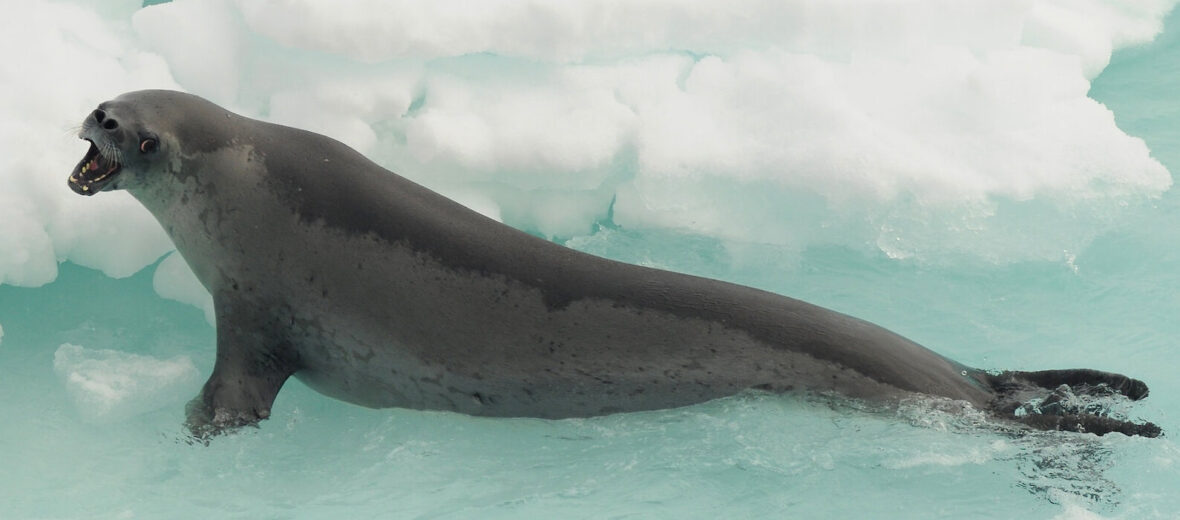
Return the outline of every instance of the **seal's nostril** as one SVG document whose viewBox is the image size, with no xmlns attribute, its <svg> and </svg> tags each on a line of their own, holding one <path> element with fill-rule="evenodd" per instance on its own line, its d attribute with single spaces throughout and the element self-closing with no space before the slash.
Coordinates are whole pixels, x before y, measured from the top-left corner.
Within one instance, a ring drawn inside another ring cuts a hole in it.
<svg viewBox="0 0 1180 520">
<path fill-rule="evenodd" d="M 91 114 L 95 122 L 100 124 L 104 129 L 111 130 L 118 128 L 118 124 L 115 119 L 108 117 L 104 110 L 100 109 L 97 109 Z"/>
</svg>

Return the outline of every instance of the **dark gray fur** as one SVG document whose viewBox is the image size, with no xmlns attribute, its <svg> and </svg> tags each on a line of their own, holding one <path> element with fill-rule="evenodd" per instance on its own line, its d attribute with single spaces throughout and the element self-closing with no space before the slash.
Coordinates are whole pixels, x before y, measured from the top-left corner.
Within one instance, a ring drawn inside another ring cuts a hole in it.
<svg viewBox="0 0 1180 520">
<path fill-rule="evenodd" d="M 211 378 L 189 408 L 189 425 L 199 436 L 265 419 L 282 384 L 292 374 L 324 394 L 364 406 L 451 410 L 476 415 L 558 418 L 682 406 L 730 395 L 746 389 L 829 391 L 856 398 L 889 400 L 917 393 L 960 400 L 1037 428 L 1151 434 L 1159 428 L 1062 413 L 1053 420 L 1016 418 L 1015 395 L 1065 384 L 1110 387 L 1134 399 L 1147 395 L 1144 383 L 1115 374 L 1076 370 L 992 375 L 954 362 L 876 325 L 788 297 L 734 284 L 612 261 L 574 251 L 500 224 L 382 168 L 341 143 L 318 134 L 241 117 L 195 96 L 169 91 L 139 91 L 102 104 L 84 123 L 81 136 L 99 145 L 104 165 L 117 160 L 104 150 L 117 146 L 121 169 L 103 182 L 91 182 L 77 167 L 69 185 L 81 193 L 125 188 L 153 213 L 216 302 L 217 359 Z"/>
</svg>

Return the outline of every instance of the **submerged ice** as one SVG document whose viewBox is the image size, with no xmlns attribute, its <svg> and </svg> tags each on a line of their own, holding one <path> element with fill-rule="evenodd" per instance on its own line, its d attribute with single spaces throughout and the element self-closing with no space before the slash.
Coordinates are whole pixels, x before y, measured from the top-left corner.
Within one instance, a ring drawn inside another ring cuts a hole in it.
<svg viewBox="0 0 1180 520">
<path fill-rule="evenodd" d="M 182 357 L 166 360 L 108 349 L 90 349 L 69 343 L 59 346 L 53 357 L 53 368 L 73 398 L 78 412 L 90 420 L 107 421 L 122 419 L 154 410 L 177 401 L 178 392 L 189 391 L 200 375 L 190 358 Z"/>
</svg>

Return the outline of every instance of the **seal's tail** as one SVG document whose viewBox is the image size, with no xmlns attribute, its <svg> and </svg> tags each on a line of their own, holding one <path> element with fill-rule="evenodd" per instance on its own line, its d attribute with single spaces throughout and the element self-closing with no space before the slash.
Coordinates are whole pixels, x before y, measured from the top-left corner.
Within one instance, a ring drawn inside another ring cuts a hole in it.
<svg viewBox="0 0 1180 520">
<path fill-rule="evenodd" d="M 1149 392 L 1147 385 L 1141 381 L 1119 374 L 1087 369 L 1066 369 L 1028 372 L 1014 371 L 988 375 L 988 381 L 997 395 L 992 404 L 993 411 L 1000 416 L 1036 429 L 1083 432 L 1101 435 L 1116 432 L 1130 436 L 1159 437 L 1163 431 L 1151 422 L 1137 423 L 1110 416 L 1109 401 L 1115 396 L 1122 396 L 1133 401 L 1143 399 Z"/>
</svg>

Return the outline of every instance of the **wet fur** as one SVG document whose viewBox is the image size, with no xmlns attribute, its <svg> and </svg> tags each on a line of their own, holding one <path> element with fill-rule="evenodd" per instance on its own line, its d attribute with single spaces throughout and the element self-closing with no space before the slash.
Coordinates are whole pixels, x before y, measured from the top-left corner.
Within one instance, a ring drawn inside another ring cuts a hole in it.
<svg viewBox="0 0 1180 520">
<path fill-rule="evenodd" d="M 688 405 L 754 388 L 777 392 L 811 390 L 877 400 L 894 400 L 917 394 L 960 400 L 1031 428 L 1155 436 L 1159 427 L 1086 414 L 1016 416 L 1021 398 L 1067 385 L 1082 393 L 1101 387 L 1138 400 L 1148 393 L 1142 381 L 1094 370 L 989 373 L 954 362 L 876 325 L 791 298 L 735 284 L 616 262 L 570 250 L 495 222 L 376 165 L 339 142 L 317 134 L 237 116 L 193 95 L 166 91 L 140 91 L 100 105 L 106 117 L 119 118 L 117 130 L 84 122 L 82 135 L 96 142 L 103 154 L 122 155 L 123 172 L 106 189 L 127 189 L 157 217 L 197 276 L 214 297 L 217 320 L 217 360 L 210 379 L 189 406 L 189 426 L 199 437 L 264 420 L 284 380 L 293 375 L 325 394 L 365 406 L 441 409 L 486 416 L 572 417 Z M 138 155 L 135 142 L 144 135 L 159 136 L 159 151 Z"/>
</svg>

